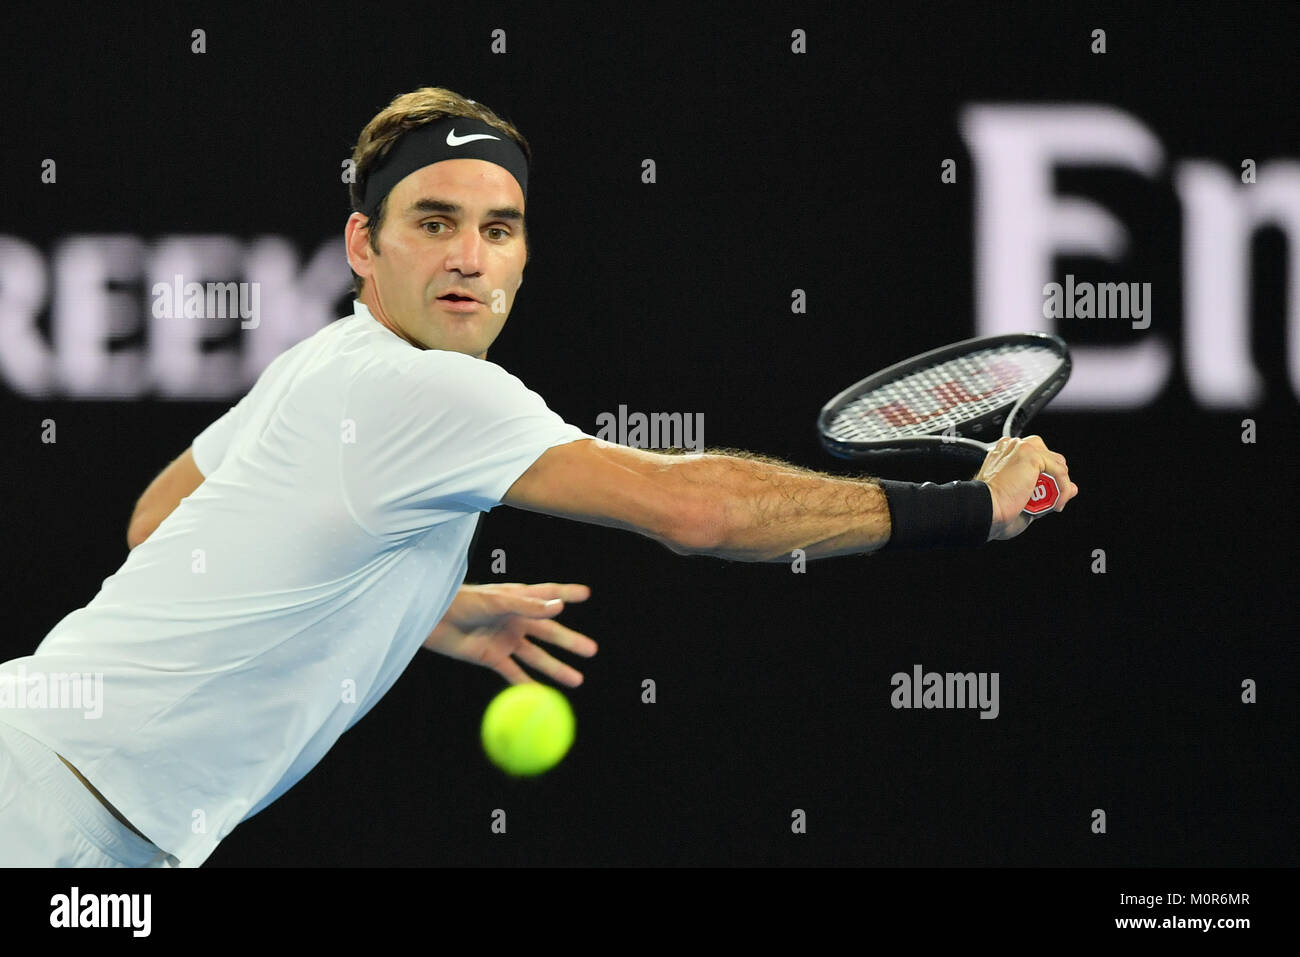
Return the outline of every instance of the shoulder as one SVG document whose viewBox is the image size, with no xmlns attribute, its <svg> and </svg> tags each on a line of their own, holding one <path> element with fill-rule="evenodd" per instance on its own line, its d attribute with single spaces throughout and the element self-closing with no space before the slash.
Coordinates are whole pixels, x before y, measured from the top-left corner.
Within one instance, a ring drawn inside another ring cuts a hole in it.
<svg viewBox="0 0 1300 957">
<path fill-rule="evenodd" d="M 506 408 L 543 401 L 518 378 L 496 363 L 457 352 L 391 348 L 378 351 L 358 368 L 350 390 L 355 401 L 403 408 L 460 405 L 471 407 Z"/>
<path fill-rule="evenodd" d="M 391 347 L 376 351 L 359 372 L 362 379 L 380 381 L 398 379 L 417 386 L 437 389 L 455 385 L 487 384 L 492 385 L 523 384 L 518 378 L 496 363 L 461 353 L 441 350 L 419 350 L 409 347 L 402 348 Z"/>
</svg>

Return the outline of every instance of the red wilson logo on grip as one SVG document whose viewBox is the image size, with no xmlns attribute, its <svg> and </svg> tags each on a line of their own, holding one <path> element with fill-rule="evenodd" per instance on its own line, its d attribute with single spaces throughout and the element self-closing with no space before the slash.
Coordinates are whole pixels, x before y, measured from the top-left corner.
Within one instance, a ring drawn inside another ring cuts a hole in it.
<svg viewBox="0 0 1300 957">
<path fill-rule="evenodd" d="M 1059 497 L 1059 488 L 1056 482 L 1050 475 L 1040 474 L 1038 481 L 1034 488 L 1029 501 L 1022 510 L 1028 514 L 1037 515 L 1050 510 L 1055 506 Z"/>
</svg>

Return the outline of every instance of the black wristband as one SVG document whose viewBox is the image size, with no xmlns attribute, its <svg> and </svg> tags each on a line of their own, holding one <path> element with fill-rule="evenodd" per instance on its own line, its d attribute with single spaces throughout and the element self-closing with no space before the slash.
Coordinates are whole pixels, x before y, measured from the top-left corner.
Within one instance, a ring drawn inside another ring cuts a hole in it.
<svg viewBox="0 0 1300 957">
<path fill-rule="evenodd" d="M 920 484 L 877 479 L 885 494 L 891 518 L 891 537 L 881 551 L 943 547 L 966 547 L 980 545 L 988 540 L 993 518 L 992 496 L 986 483 L 979 481 L 961 481 L 939 485 L 928 482 Z"/>
</svg>

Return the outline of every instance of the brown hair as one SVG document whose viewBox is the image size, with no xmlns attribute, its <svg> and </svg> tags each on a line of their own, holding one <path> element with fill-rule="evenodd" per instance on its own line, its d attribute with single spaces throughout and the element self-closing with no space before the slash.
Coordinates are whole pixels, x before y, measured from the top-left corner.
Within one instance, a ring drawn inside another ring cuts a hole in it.
<svg viewBox="0 0 1300 957">
<path fill-rule="evenodd" d="M 354 181 L 349 187 L 349 197 L 353 211 L 361 211 L 368 172 L 390 152 L 396 142 L 409 131 L 450 116 L 459 116 L 475 118 L 503 132 L 519 146 L 531 166 L 531 148 L 521 133 L 510 123 L 485 106 L 447 89 L 438 87 L 424 87 L 398 96 L 366 124 L 353 151 Z M 366 224 L 371 248 L 378 254 L 378 234 L 383 224 L 387 201 L 385 196 L 371 220 Z M 365 280 L 353 272 L 354 294 L 360 295 Z M 529 235 L 525 226 L 524 234 L 526 249 Z"/>
</svg>

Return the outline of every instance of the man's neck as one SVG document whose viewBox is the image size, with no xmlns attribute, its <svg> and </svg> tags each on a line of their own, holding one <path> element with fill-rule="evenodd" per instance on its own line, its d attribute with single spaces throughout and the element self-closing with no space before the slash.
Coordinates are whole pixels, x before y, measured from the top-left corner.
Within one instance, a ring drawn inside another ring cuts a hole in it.
<svg viewBox="0 0 1300 957">
<path fill-rule="evenodd" d="M 368 295 L 364 292 L 357 299 L 365 306 L 375 320 L 399 337 L 418 349 L 427 351 L 428 347 L 410 338 L 394 323 L 386 317 L 382 310 L 369 300 Z M 486 360 L 487 350 L 477 354 L 471 354 L 475 359 Z"/>
</svg>

